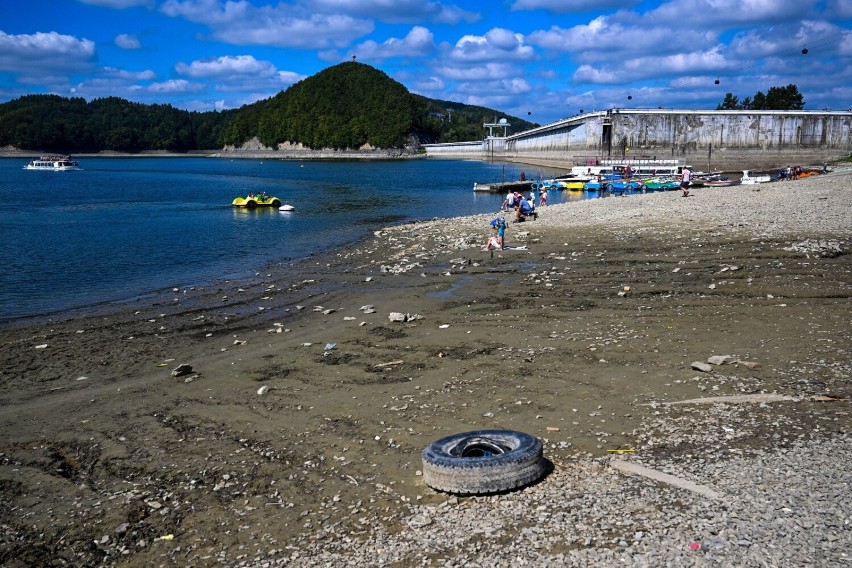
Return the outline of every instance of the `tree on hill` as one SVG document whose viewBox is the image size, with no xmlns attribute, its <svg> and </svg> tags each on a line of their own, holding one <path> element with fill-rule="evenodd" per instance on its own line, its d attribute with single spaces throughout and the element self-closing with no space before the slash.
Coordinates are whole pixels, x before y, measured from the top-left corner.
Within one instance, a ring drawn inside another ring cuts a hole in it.
<svg viewBox="0 0 852 568">
<path fill-rule="evenodd" d="M 753 98 L 747 97 L 741 101 L 731 93 L 726 93 L 724 100 L 717 106 L 717 110 L 803 110 L 805 102 L 802 95 L 795 84 L 790 84 L 785 87 L 771 87 L 766 94 L 760 91 L 755 94 Z"/>
</svg>

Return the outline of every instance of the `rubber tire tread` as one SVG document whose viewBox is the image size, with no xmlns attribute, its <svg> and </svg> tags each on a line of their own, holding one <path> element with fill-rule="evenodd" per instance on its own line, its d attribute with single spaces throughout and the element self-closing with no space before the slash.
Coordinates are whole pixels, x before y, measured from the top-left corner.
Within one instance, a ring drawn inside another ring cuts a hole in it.
<svg viewBox="0 0 852 568">
<path fill-rule="evenodd" d="M 481 430 L 452 435 L 436 441 L 425 448 L 422 453 L 424 483 L 435 489 L 449 493 L 464 494 L 485 494 L 503 492 L 530 484 L 543 477 L 547 470 L 548 462 L 544 459 L 542 442 L 537 438 L 525 433 L 507 430 Z M 492 439 L 509 448 L 506 453 L 485 457 L 461 457 L 452 455 L 451 451 L 461 442 L 472 437 Z"/>
</svg>

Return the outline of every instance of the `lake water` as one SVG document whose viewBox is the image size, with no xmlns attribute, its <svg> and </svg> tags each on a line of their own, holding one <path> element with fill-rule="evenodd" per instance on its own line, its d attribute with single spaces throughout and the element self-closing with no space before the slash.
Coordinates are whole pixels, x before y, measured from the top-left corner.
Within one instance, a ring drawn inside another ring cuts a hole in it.
<svg viewBox="0 0 852 568">
<path fill-rule="evenodd" d="M 377 228 L 406 221 L 498 211 L 503 195 L 473 193 L 473 183 L 517 179 L 522 170 L 531 179 L 552 177 L 556 172 L 522 165 L 458 160 L 354 161 L 240 160 L 184 157 L 180 158 L 80 158 L 81 171 L 61 172 L 23 170 L 27 159 L 0 158 L 0 243 L 0 320 L 29 315 L 41 315 L 99 303 L 130 298 L 155 290 L 206 284 L 218 279 L 248 276 L 267 263 L 295 260 L 361 239 Z M 267 192 L 296 207 L 294 214 L 270 209 L 248 211 L 230 207 L 232 199 L 252 193 Z M 569 193 L 550 192 L 549 203 L 569 198 Z"/>
</svg>

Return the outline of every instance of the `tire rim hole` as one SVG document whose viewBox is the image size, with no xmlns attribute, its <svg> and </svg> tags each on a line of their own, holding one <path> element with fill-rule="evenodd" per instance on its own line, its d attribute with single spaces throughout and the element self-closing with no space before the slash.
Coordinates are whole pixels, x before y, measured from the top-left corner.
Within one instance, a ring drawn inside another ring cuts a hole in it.
<svg viewBox="0 0 852 568">
<path fill-rule="evenodd" d="M 465 458 L 475 458 L 490 457 L 503 454 L 511 449 L 491 440 L 479 439 L 475 440 L 466 440 L 451 451 L 452 455 Z"/>
</svg>

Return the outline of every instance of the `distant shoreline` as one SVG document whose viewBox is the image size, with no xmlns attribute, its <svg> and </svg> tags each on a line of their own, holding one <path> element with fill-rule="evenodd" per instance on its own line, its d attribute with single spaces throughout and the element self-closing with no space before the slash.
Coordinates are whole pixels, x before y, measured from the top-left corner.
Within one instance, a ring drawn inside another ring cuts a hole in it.
<svg viewBox="0 0 852 568">
<path fill-rule="evenodd" d="M 235 159 L 302 159 L 306 160 L 321 159 L 348 159 L 381 160 L 416 159 L 426 158 L 426 154 L 418 154 L 402 153 L 398 155 L 380 150 L 347 150 L 343 151 L 325 150 L 276 151 L 272 150 L 218 150 L 214 151 L 194 151 L 185 153 L 165 151 L 144 151 L 136 153 L 107 151 L 74 153 L 73 156 L 81 158 L 164 158 L 201 157 Z M 2 149 L 0 153 L 0 158 L 31 158 L 59 152 L 51 152 L 34 150 Z"/>
</svg>

